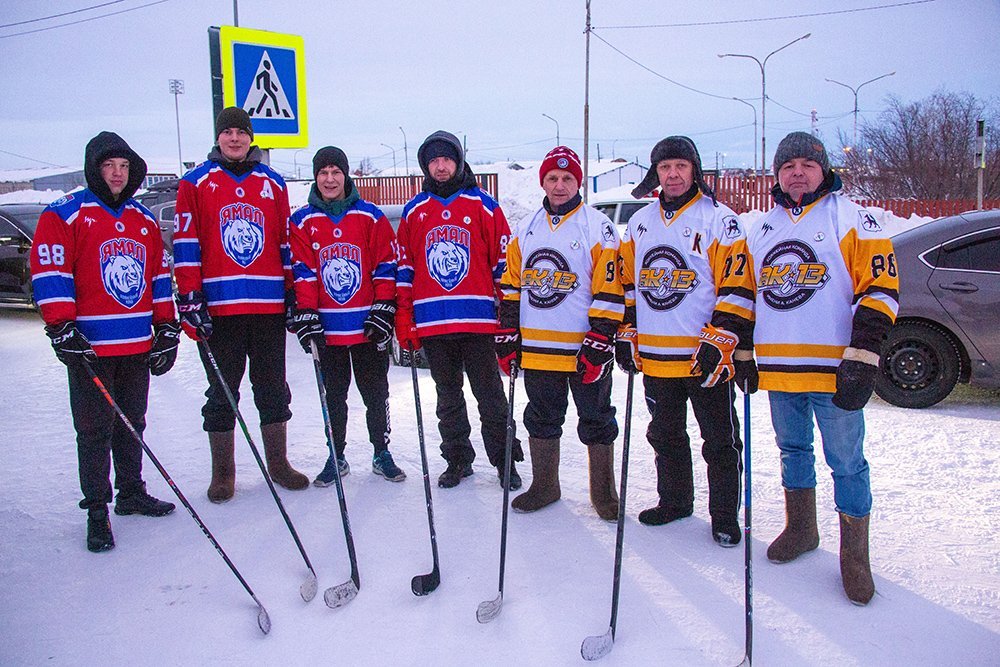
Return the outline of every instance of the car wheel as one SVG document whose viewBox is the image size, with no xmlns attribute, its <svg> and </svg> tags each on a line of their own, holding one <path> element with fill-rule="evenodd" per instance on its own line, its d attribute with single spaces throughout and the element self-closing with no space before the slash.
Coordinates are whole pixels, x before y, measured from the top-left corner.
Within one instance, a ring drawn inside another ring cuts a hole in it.
<svg viewBox="0 0 1000 667">
<path fill-rule="evenodd" d="M 932 325 L 919 322 L 904 322 L 896 325 L 891 329 L 883 348 L 880 371 L 876 383 L 875 392 L 879 397 L 893 405 L 908 408 L 924 408 L 936 404 L 948 396 L 958 381 L 961 368 L 961 356 L 958 347 L 944 331 Z"/>
</svg>

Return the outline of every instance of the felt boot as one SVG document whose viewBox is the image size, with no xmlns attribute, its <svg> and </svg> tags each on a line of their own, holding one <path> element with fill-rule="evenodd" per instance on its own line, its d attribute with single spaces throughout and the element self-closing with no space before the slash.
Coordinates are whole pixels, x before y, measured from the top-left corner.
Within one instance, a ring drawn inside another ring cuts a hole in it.
<svg viewBox="0 0 1000 667">
<path fill-rule="evenodd" d="M 212 459 L 212 479 L 206 495 L 213 504 L 225 502 L 233 497 L 235 489 L 234 432 L 230 431 L 208 433 Z"/>
<path fill-rule="evenodd" d="M 619 499 L 615 486 L 614 467 L 614 445 L 596 445 L 588 445 L 590 488 L 590 500 L 599 517 L 607 521 L 618 521 Z"/>
<path fill-rule="evenodd" d="M 287 437 L 286 422 L 262 425 L 261 430 L 268 472 L 273 482 L 289 490 L 300 490 L 310 486 L 308 477 L 292 468 L 287 459 Z"/>
<path fill-rule="evenodd" d="M 527 491 L 513 499 L 510 506 L 515 510 L 521 512 L 533 512 L 557 501 L 561 496 L 561 490 L 559 480 L 559 466 L 560 444 L 559 439 L 544 439 L 529 437 L 529 451 L 531 456 L 532 474 L 532 481 Z"/>
<path fill-rule="evenodd" d="M 819 544 L 819 538 L 816 515 L 816 500 L 814 487 L 806 489 L 784 490 L 786 507 L 786 526 L 782 533 L 772 542 L 767 551 L 767 558 L 774 563 L 785 563 L 791 561 L 805 553 L 816 549 Z"/>
</svg>

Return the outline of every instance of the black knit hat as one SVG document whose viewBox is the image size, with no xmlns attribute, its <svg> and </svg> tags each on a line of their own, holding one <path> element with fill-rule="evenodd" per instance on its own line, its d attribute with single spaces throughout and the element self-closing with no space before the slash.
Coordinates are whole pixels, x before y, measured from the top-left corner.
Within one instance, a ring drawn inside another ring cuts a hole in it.
<svg viewBox="0 0 1000 667">
<path fill-rule="evenodd" d="M 328 166 L 335 166 L 339 168 L 346 177 L 350 175 L 348 159 L 344 151 L 336 147 L 328 146 L 319 150 L 315 155 L 313 159 L 313 170 L 314 180 L 322 169 Z"/>
<path fill-rule="evenodd" d="M 773 163 L 773 173 L 776 175 L 783 164 L 796 158 L 803 158 L 814 161 L 820 165 L 825 173 L 830 171 L 830 160 L 824 145 L 820 139 L 811 134 L 800 131 L 796 131 L 789 134 L 781 140 L 775 153 Z"/>
<path fill-rule="evenodd" d="M 695 144 L 690 138 L 680 135 L 675 135 L 663 139 L 654 146 L 650 154 L 650 167 L 642 182 L 632 190 L 631 195 L 636 198 L 641 198 L 659 186 L 659 179 L 657 171 L 657 166 L 661 161 L 671 159 L 682 159 L 691 162 L 693 166 L 693 180 L 704 193 L 711 195 L 711 191 L 704 182 L 701 159 Z"/>
<path fill-rule="evenodd" d="M 247 112 L 241 108 L 237 107 L 229 107 L 224 109 L 218 114 L 215 124 L 215 133 L 216 139 L 224 131 L 231 128 L 241 129 L 248 133 L 252 140 L 254 136 L 254 133 L 251 120 Z"/>
</svg>

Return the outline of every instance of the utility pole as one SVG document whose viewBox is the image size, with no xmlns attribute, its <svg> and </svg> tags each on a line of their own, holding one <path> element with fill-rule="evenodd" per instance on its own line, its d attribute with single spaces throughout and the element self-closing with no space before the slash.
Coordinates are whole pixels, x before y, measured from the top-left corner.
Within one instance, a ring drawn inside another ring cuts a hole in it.
<svg viewBox="0 0 1000 667">
<path fill-rule="evenodd" d="M 177 133 L 178 161 L 179 165 L 179 177 L 184 175 L 184 170 L 181 152 L 181 140 L 179 122 L 179 114 L 178 95 L 184 93 L 184 84 L 183 80 L 169 79 L 169 92 L 175 96 L 175 114 Z"/>
<path fill-rule="evenodd" d="M 238 0 L 233 0 L 234 27 L 239 27 L 238 12 Z"/>
<path fill-rule="evenodd" d="M 979 119 L 976 123 L 976 142 L 975 165 L 977 172 L 977 210 L 983 210 L 985 155 L 985 123 L 983 119 Z"/>
<path fill-rule="evenodd" d="M 584 121 L 583 173 L 584 186 L 583 191 L 583 202 L 588 203 L 589 181 L 588 175 L 589 153 L 589 72 L 590 50 L 591 16 L 591 0 L 586 0 L 586 21 L 585 25 L 586 45 L 585 86 Z"/>
<path fill-rule="evenodd" d="M 388 149 L 389 148 L 392 153 L 393 163 L 393 175 L 399 175 L 396 172 L 397 165 L 396 160 L 395 150 L 393 147 L 383 143 L 380 144 Z"/>
<path fill-rule="evenodd" d="M 556 145 L 561 145 L 560 132 L 560 127 L 558 121 L 554 118 L 548 114 L 542 113 L 541 115 L 554 122 L 556 126 Z"/>
<path fill-rule="evenodd" d="M 751 108 L 753 115 L 754 139 L 753 138 L 754 154 L 754 158 L 752 164 L 752 169 L 755 170 L 757 162 L 757 119 L 756 108 L 750 103 L 738 97 L 733 97 L 732 99 L 741 103 Z"/>
<path fill-rule="evenodd" d="M 403 136 L 404 140 L 404 154 L 406 169 L 406 173 L 408 177 L 409 175 L 408 155 L 408 151 L 407 138 L 405 132 L 401 126 L 398 126 Z"/>
</svg>

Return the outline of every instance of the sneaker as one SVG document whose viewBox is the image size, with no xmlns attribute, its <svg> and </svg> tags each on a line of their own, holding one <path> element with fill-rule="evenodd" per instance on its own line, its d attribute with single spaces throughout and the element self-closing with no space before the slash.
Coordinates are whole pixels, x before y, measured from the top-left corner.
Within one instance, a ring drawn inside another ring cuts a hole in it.
<svg viewBox="0 0 1000 667">
<path fill-rule="evenodd" d="M 516 469 L 514 461 L 511 461 L 510 474 L 510 491 L 519 490 L 522 486 L 522 480 Z M 501 486 L 503 486 L 504 476 L 504 464 L 497 465 L 497 473 Z"/>
<path fill-rule="evenodd" d="M 373 458 L 372 469 L 373 473 L 380 475 L 389 481 L 398 482 L 406 479 L 406 473 L 395 464 L 391 454 L 387 449 L 377 454 Z"/>
<path fill-rule="evenodd" d="M 146 492 L 145 482 L 137 489 L 129 493 L 121 492 L 117 494 L 114 511 L 116 515 L 127 515 L 138 514 L 151 517 L 161 517 L 169 514 L 175 510 L 175 504 L 157 499 Z"/>
<path fill-rule="evenodd" d="M 712 518 L 712 529 L 713 539 L 722 547 L 735 547 L 741 542 L 741 531 L 739 523 L 733 518 L 717 520 Z"/>
<path fill-rule="evenodd" d="M 471 463 L 461 463 L 449 462 L 447 468 L 440 476 L 438 480 L 439 487 L 444 488 L 452 488 L 456 486 L 460 483 L 462 478 L 473 475 L 473 471 Z"/>
<path fill-rule="evenodd" d="M 102 505 L 97 507 L 88 508 L 87 540 L 87 547 L 89 551 L 97 553 L 113 549 L 115 545 L 110 523 L 108 511 L 106 506 Z"/>
<path fill-rule="evenodd" d="M 319 487 L 327 487 L 335 483 L 334 456 L 329 456 L 324 467 L 324 468 L 314 481 L 313 485 Z M 341 479 L 350 474 L 350 467 L 344 455 L 337 455 L 336 461 L 340 474 Z"/>
</svg>

